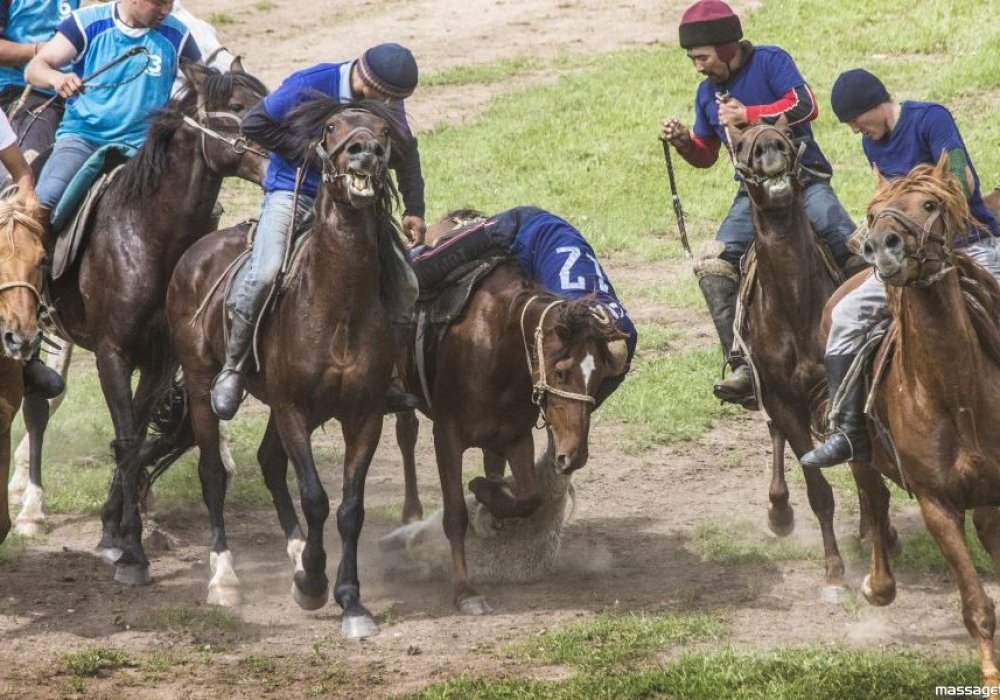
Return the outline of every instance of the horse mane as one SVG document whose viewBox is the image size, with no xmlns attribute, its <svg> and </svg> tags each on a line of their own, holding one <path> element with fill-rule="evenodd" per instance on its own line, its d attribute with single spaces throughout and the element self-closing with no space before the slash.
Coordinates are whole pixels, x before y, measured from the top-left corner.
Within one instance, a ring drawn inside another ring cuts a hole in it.
<svg viewBox="0 0 1000 700">
<path fill-rule="evenodd" d="M 603 341 L 598 346 L 602 361 L 606 363 L 613 361 L 607 346 L 620 332 L 611 313 L 603 303 L 599 302 L 593 293 L 573 300 L 543 291 L 528 280 L 524 280 L 522 287 L 514 297 L 511 303 L 512 312 L 522 309 L 532 297 L 537 297 L 540 302 L 550 303 L 556 301 L 565 301 L 553 309 L 556 331 L 562 342 L 560 347 L 552 356 L 552 361 L 557 362 L 570 354 L 568 349 L 583 340 L 593 338 Z"/>
<path fill-rule="evenodd" d="M 41 242 L 44 233 L 42 225 L 38 218 L 37 203 L 25 201 L 19 194 L 17 185 L 11 185 L 0 192 L 0 230 L 4 231 L 11 246 L 12 256 L 18 250 L 14 240 L 14 228 L 18 225 L 23 226 Z"/>
<path fill-rule="evenodd" d="M 144 142 L 134 157 L 127 162 L 112 185 L 107 196 L 115 207 L 139 206 L 144 202 L 154 197 L 162 178 L 169 168 L 168 154 L 174 135 L 183 123 L 184 115 L 196 117 L 199 94 L 189 83 L 183 91 L 164 108 L 154 113 Z M 226 104 L 238 87 L 263 96 L 269 92 L 266 86 L 254 76 L 244 72 L 222 72 L 217 69 L 199 65 L 197 69 L 207 74 L 202 83 L 201 94 L 210 111 L 214 105 Z"/>
<path fill-rule="evenodd" d="M 956 251 L 953 257 L 958 272 L 960 285 L 964 301 L 981 348 L 996 365 L 1000 366 L 1000 327 L 996 319 L 996 309 L 1000 308 L 1000 285 L 990 273 L 961 251 Z"/>
<path fill-rule="evenodd" d="M 973 229 L 985 230 L 984 225 L 972 216 L 960 182 L 953 174 L 947 173 L 943 178 L 934 174 L 935 166 L 927 164 L 918 164 L 907 175 L 887 181 L 877 189 L 867 207 L 868 217 L 872 216 L 876 208 L 884 206 L 902 196 L 916 192 L 921 193 L 938 201 L 942 205 L 945 230 L 953 235 L 958 232 Z"/>
</svg>

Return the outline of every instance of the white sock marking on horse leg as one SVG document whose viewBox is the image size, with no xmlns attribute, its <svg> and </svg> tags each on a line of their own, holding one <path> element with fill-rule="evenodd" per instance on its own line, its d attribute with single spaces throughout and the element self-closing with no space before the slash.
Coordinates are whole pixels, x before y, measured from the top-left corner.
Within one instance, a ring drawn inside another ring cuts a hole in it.
<svg viewBox="0 0 1000 700">
<path fill-rule="evenodd" d="M 210 567 L 213 574 L 208 586 L 208 595 L 207 600 L 208 604 L 229 607 L 236 607 L 241 603 L 240 583 L 233 567 L 233 559 L 231 550 L 226 550 L 220 553 L 212 552 L 210 556 Z"/>
<path fill-rule="evenodd" d="M 15 532 L 25 537 L 36 537 L 44 534 L 46 527 L 46 518 L 43 511 L 44 495 L 43 489 L 29 482 L 24 492 L 21 510 L 14 523 Z"/>
<path fill-rule="evenodd" d="M 219 442 L 220 455 L 227 474 L 227 485 L 230 484 L 237 471 L 236 464 L 231 452 L 230 445 L 231 441 L 229 428 L 227 422 L 220 422 L 219 426 L 220 432 L 220 444 Z"/>
<path fill-rule="evenodd" d="M 596 367 L 595 361 L 592 355 L 589 352 L 582 361 L 580 366 L 583 376 L 585 389 L 589 390 L 590 379 Z"/>
<path fill-rule="evenodd" d="M 291 538 L 288 541 L 286 550 L 289 558 L 293 564 L 294 568 L 293 572 L 305 571 L 302 561 L 302 555 L 306 543 L 304 539 L 298 538 Z"/>
</svg>

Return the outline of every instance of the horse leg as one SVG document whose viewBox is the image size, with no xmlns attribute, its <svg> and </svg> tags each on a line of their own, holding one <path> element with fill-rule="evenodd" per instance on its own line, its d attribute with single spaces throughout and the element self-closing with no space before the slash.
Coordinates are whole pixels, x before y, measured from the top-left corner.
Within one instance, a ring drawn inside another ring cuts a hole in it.
<svg viewBox="0 0 1000 700">
<path fill-rule="evenodd" d="M 286 538 L 286 550 L 296 572 L 302 570 L 302 555 L 305 545 L 305 541 L 286 481 L 288 458 L 281 441 L 272 411 L 269 418 L 262 441 L 257 452 L 257 457 L 265 483 L 271 494 L 276 510 L 280 525 Z"/>
<path fill-rule="evenodd" d="M 110 411 L 116 437 L 114 442 L 116 462 L 116 468 L 108 498 L 102 510 L 103 534 L 98 546 L 106 561 L 120 551 L 120 555 L 115 560 L 115 580 L 129 585 L 142 585 L 150 583 L 149 562 L 141 545 L 142 523 L 139 511 L 139 473 L 141 469 L 139 457 L 139 443 L 132 403 L 130 386 L 131 368 L 120 352 L 115 349 L 101 348 L 97 354 L 97 365 L 102 391 Z"/>
<path fill-rule="evenodd" d="M 443 526 L 452 554 L 453 601 L 460 612 L 467 615 L 482 615 L 492 611 L 491 605 L 469 584 L 465 553 L 465 539 L 469 523 L 462 478 L 462 457 L 464 449 L 456 428 L 448 424 L 443 418 L 434 422 L 433 428 L 435 452 L 443 498 Z"/>
<path fill-rule="evenodd" d="M 482 451 L 484 468 L 486 478 L 492 481 L 502 481 L 506 465 L 506 459 L 503 455 L 484 448 Z"/>
<path fill-rule="evenodd" d="M 990 555 L 994 563 L 995 573 L 1000 578 L 1000 508 L 992 506 L 974 508 L 973 513 L 973 520 L 978 537 L 983 546 Z"/>
<path fill-rule="evenodd" d="M 0 434 L 0 545 L 4 542 L 11 528 L 11 521 L 9 513 L 8 499 L 8 495 L 7 491 L 10 460 L 10 434 L 8 425 L 7 430 Z"/>
<path fill-rule="evenodd" d="M 404 485 L 404 502 L 402 512 L 402 524 L 420 521 L 423 517 L 423 509 L 418 495 L 415 455 L 415 449 L 419 428 L 419 423 L 415 411 L 410 410 L 397 413 L 395 427 L 397 443 L 399 447 L 403 461 Z"/>
<path fill-rule="evenodd" d="M 44 510 L 44 494 L 41 478 L 41 455 L 44 433 L 49 420 L 49 400 L 37 394 L 28 394 L 23 398 L 22 413 L 27 435 L 21 440 L 28 443 L 28 482 L 21 497 L 21 509 L 15 521 L 15 532 L 25 537 L 36 537 L 45 533 L 46 521 Z"/>
<path fill-rule="evenodd" d="M 475 495 L 477 500 L 485 506 L 493 516 L 499 518 L 526 517 L 534 513 L 542 503 L 541 490 L 534 469 L 534 445 L 532 433 L 528 431 L 525 435 L 511 444 L 506 454 L 506 459 L 510 463 L 515 482 L 515 493 L 511 493 L 507 486 L 501 482 L 482 477 L 478 477 L 470 482 L 469 488 Z M 555 469 L 555 465 L 550 464 L 545 467 Z"/>
<path fill-rule="evenodd" d="M 893 602 L 896 594 L 896 583 L 890 567 L 889 558 L 894 543 L 898 540 L 895 530 L 889 523 L 889 509 L 890 493 L 882 478 L 869 462 L 851 462 L 850 466 L 857 486 L 863 521 L 862 528 L 870 535 L 871 547 L 870 572 L 865 576 L 862 586 L 862 591 L 868 602 L 874 605 L 884 606 Z"/>
<path fill-rule="evenodd" d="M 364 488 L 368 470 L 382 432 L 383 418 L 381 412 L 371 412 L 360 420 L 342 423 L 342 431 L 345 442 L 345 453 L 342 501 L 337 512 L 337 522 L 342 544 L 342 552 L 334 592 L 335 601 L 343 608 L 342 635 L 349 638 L 362 638 L 377 635 L 379 630 L 370 613 L 361 603 L 357 567 L 357 547 L 364 520 Z"/>
<path fill-rule="evenodd" d="M 918 499 L 925 522 L 957 580 L 961 599 L 964 624 L 977 647 L 985 686 L 1000 686 L 1000 675 L 995 662 L 994 642 L 995 624 L 995 611 L 993 602 L 986 594 L 981 584 L 965 540 L 964 527 L 965 516 L 964 511 L 947 507 L 923 494 L 917 494 Z"/>
<path fill-rule="evenodd" d="M 772 442 L 772 477 L 769 489 L 769 497 L 768 522 L 769 528 L 776 536 L 783 537 L 789 535 L 794 529 L 794 512 L 789 503 L 789 491 L 785 476 L 785 437 L 773 423 L 769 423 L 768 427 Z"/>
</svg>

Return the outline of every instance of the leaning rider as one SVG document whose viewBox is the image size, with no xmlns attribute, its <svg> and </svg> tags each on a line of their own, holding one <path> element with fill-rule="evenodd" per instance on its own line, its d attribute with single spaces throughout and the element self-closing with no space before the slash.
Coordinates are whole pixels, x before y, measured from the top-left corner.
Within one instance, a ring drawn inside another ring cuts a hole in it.
<svg viewBox="0 0 1000 700">
<path fill-rule="evenodd" d="M 865 69 L 853 69 L 840 74 L 832 88 L 831 102 L 838 119 L 862 135 L 861 144 L 869 163 L 884 177 L 890 179 L 903 176 L 918 164 L 934 164 L 946 152 L 950 168 L 964 190 L 972 216 L 980 224 L 955 240 L 954 249 L 960 250 L 1000 280 L 1000 224 L 983 202 L 979 178 L 952 115 L 945 107 L 937 103 L 912 101 L 895 102 L 879 79 Z M 825 358 L 831 402 L 865 341 L 868 331 L 887 313 L 885 284 L 873 274 L 834 307 Z M 871 458 L 871 445 L 864 413 L 865 393 L 862 381 L 846 392 L 840 409 L 833 417 L 834 431 L 824 443 L 802 457 L 802 466 L 827 467 L 850 461 L 865 461 Z"/>
<path fill-rule="evenodd" d="M 740 19 L 723 0 L 698 0 L 684 12 L 679 29 L 679 40 L 698 73 L 706 77 L 697 87 L 693 134 L 675 118 L 661 122 L 663 136 L 691 166 L 707 168 L 716 162 L 721 144 L 730 147 L 727 129 L 741 130 L 757 124 L 772 124 L 784 116 L 795 139 L 806 145 L 799 159 L 803 205 L 811 223 L 830 248 L 838 264 L 843 268 L 849 257 L 847 242 L 855 227 L 831 187 L 832 168 L 814 140 L 809 123 L 819 115 L 814 94 L 788 53 L 778 46 L 758 45 L 743 40 Z M 741 182 L 731 208 L 716 234 L 718 248 L 696 266 L 696 273 L 723 348 L 733 371 L 729 378 L 716 383 L 712 389 L 718 398 L 750 407 L 755 403 L 750 369 L 733 348 L 736 299 L 738 293 L 740 260 L 753 238 L 750 200 Z"/>
<path fill-rule="evenodd" d="M 431 248 L 417 251 L 411 262 L 422 290 L 433 289 L 453 270 L 465 263 L 499 254 L 511 256 L 517 260 L 524 275 L 551 293 L 572 298 L 592 296 L 609 309 L 619 329 L 626 333 L 627 363 L 619 376 L 607 378 L 597 392 L 596 401 L 598 406 L 621 384 L 629 370 L 637 343 L 637 330 L 597 258 L 595 251 L 579 231 L 567 221 L 543 209 L 522 205 L 487 218 L 475 210 L 450 213 L 446 219 L 452 225 L 441 227 L 439 238 L 449 229 L 464 225 L 463 229 Z"/>
<path fill-rule="evenodd" d="M 296 194 L 295 187 L 299 162 L 300 141 L 287 129 L 286 120 L 291 111 L 317 94 L 347 102 L 365 99 L 388 103 L 399 118 L 400 126 L 407 132 L 404 99 L 413 94 L 418 82 L 418 67 L 410 50 L 392 42 L 370 47 L 357 60 L 338 63 L 321 63 L 292 74 L 242 120 L 243 132 L 272 153 L 263 186 L 265 192 L 250 259 L 243 274 L 237 276 L 226 304 L 230 323 L 224 366 L 213 382 L 211 397 L 214 412 L 225 421 L 235 416 L 243 397 L 246 365 L 252 352 L 253 329 L 271 288 L 280 273 L 290 236 L 311 214 L 321 178 L 318 169 L 309 165 Z M 411 136 L 405 143 L 393 143 L 391 167 L 395 170 L 404 205 L 402 229 L 413 244 L 422 243 L 426 230 L 424 219 L 424 187 L 416 139 Z M 408 334 L 416 295 L 415 280 L 405 292 L 400 318 L 393 319 L 395 342 L 400 346 Z M 416 398 L 391 386 L 384 398 L 387 413 L 416 408 Z M 401 253 L 397 261 L 401 279 L 412 280 L 412 273 Z"/>
</svg>

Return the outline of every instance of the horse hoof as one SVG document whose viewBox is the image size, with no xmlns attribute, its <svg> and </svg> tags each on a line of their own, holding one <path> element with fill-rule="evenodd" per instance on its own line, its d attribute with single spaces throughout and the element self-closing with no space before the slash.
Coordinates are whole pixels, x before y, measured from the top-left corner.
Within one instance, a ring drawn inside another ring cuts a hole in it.
<svg viewBox="0 0 1000 700">
<path fill-rule="evenodd" d="M 474 596 L 460 601 L 458 607 L 461 614 L 475 616 L 488 614 L 494 611 L 483 596 Z"/>
<path fill-rule="evenodd" d="M 46 532 L 45 520 L 22 520 L 19 518 L 15 520 L 14 528 L 14 532 L 22 537 L 31 538 L 37 538 L 43 536 Z"/>
<path fill-rule="evenodd" d="M 359 616 L 344 617 L 342 621 L 342 634 L 344 638 L 353 639 L 362 639 L 372 637 L 378 635 L 380 631 L 379 627 L 370 616 L 364 615 Z"/>
<path fill-rule="evenodd" d="M 892 603 L 895 599 L 896 591 L 894 585 L 886 592 L 880 594 L 875 592 L 871 586 L 871 574 L 865 576 L 862 585 L 862 592 L 868 603 L 877 606 L 886 606 Z"/>
<path fill-rule="evenodd" d="M 142 586 L 150 584 L 152 580 L 150 574 L 148 565 L 134 564 L 128 564 L 126 565 L 116 565 L 114 579 L 116 582 L 131 586 Z"/>
<path fill-rule="evenodd" d="M 303 609 L 309 611 L 316 610 L 322 607 L 328 602 L 329 594 L 328 588 L 324 587 L 323 592 L 317 596 L 311 596 L 303 593 L 293 581 L 292 588 L 292 596 L 296 603 Z"/>
<path fill-rule="evenodd" d="M 116 547 L 110 547 L 108 548 L 102 548 L 99 550 L 101 559 L 107 564 L 114 566 L 123 554 L 123 550 Z"/>
<path fill-rule="evenodd" d="M 207 604 L 232 608 L 238 607 L 242 603 L 241 593 L 239 588 L 218 586 L 216 587 L 210 587 L 207 598 Z"/>
<path fill-rule="evenodd" d="M 846 594 L 846 589 L 844 586 L 828 585 L 823 588 L 821 597 L 822 597 L 823 602 L 830 604 L 842 604 Z"/>
<path fill-rule="evenodd" d="M 791 534 L 794 530 L 795 523 L 794 518 L 794 511 L 789 507 L 782 509 L 777 509 L 772 506 L 768 511 L 768 526 L 772 533 L 779 537 L 785 537 Z"/>
</svg>

